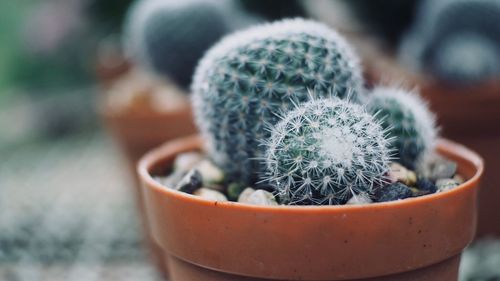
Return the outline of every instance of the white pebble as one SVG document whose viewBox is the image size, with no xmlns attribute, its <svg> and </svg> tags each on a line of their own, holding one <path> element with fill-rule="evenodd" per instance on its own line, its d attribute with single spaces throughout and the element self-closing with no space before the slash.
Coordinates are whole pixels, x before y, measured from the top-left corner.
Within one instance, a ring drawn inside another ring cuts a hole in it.
<svg viewBox="0 0 500 281">
<path fill-rule="evenodd" d="M 438 179 L 436 182 L 436 186 L 438 190 L 437 192 L 442 192 L 450 190 L 454 188 L 460 184 L 455 180 L 450 178 L 445 178 L 443 179 Z"/>
<path fill-rule="evenodd" d="M 201 173 L 203 179 L 203 183 L 206 184 L 213 184 L 222 183 L 224 179 L 224 174 L 221 169 L 220 169 L 211 162 L 210 161 L 205 159 L 200 162 L 196 165 L 196 169 Z"/>
<path fill-rule="evenodd" d="M 240 194 L 237 201 L 240 202 L 245 202 L 250 195 L 254 192 L 255 192 L 255 189 L 251 188 L 252 187 L 248 187 L 244 189 Z"/>
<path fill-rule="evenodd" d="M 361 193 L 357 195 L 355 194 L 349 200 L 346 204 L 349 205 L 357 205 L 368 204 L 372 203 L 372 201 L 367 193 Z"/>
<path fill-rule="evenodd" d="M 193 195 L 195 195 L 203 198 L 208 200 L 217 201 L 228 201 L 227 197 L 223 194 L 220 192 L 216 191 L 212 189 L 206 188 L 200 188 L 193 192 Z"/>
<path fill-rule="evenodd" d="M 204 158 L 202 154 L 198 152 L 185 152 L 187 153 L 182 153 L 177 156 L 174 162 L 174 169 L 175 171 L 186 172 L 190 170 L 197 164 L 201 162 Z"/>
<path fill-rule="evenodd" d="M 255 205 L 268 205 L 266 206 L 278 205 L 273 194 L 267 191 L 263 190 L 255 190 L 251 188 L 248 188 L 243 191 L 238 200 L 238 202 L 243 203 Z"/>
</svg>

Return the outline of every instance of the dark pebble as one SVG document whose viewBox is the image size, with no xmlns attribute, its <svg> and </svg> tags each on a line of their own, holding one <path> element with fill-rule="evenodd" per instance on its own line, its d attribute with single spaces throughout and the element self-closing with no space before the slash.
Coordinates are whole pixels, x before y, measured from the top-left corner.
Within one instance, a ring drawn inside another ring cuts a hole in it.
<svg viewBox="0 0 500 281">
<path fill-rule="evenodd" d="M 425 179 L 418 179 L 416 186 L 419 190 L 429 193 L 434 193 L 437 191 L 437 187 L 431 180 Z"/>
<path fill-rule="evenodd" d="M 385 202 L 397 200 L 412 197 L 413 194 L 410 188 L 404 184 L 397 182 L 386 186 L 382 188 L 377 192 L 378 198 L 376 198 L 377 202 Z"/>
<path fill-rule="evenodd" d="M 190 194 L 201 187 L 202 187 L 203 179 L 201 174 L 198 170 L 194 169 L 188 172 L 177 185 L 175 189 L 179 191 L 185 192 Z"/>
</svg>

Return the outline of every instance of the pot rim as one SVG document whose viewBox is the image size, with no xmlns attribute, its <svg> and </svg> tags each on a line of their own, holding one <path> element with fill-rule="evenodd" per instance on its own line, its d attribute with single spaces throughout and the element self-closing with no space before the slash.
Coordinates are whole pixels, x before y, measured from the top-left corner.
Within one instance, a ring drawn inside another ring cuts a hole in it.
<svg viewBox="0 0 500 281">
<path fill-rule="evenodd" d="M 137 165 L 137 172 L 146 184 L 145 188 L 152 188 L 166 196 L 172 196 L 179 200 L 194 204 L 207 205 L 216 205 L 220 208 L 235 209 L 245 209 L 249 211 L 310 213 L 331 212 L 358 211 L 370 209 L 374 211 L 384 208 L 396 208 L 401 206 L 410 205 L 425 204 L 429 202 L 443 199 L 463 190 L 474 188 L 474 183 L 479 181 L 484 171 L 484 161 L 478 154 L 462 145 L 446 139 L 441 138 L 437 142 L 436 149 L 439 154 L 447 154 L 457 156 L 466 160 L 474 166 L 475 170 L 474 175 L 458 186 L 448 191 L 400 200 L 385 202 L 376 202 L 368 204 L 354 205 L 279 205 L 275 206 L 259 205 L 255 205 L 229 201 L 215 201 L 202 198 L 198 196 L 178 191 L 163 185 L 154 179 L 150 173 L 150 169 L 158 163 L 164 161 L 168 158 L 183 152 L 187 152 L 184 147 L 188 146 L 192 148 L 197 146 L 201 147 L 202 140 L 199 134 L 187 137 L 181 138 L 166 143 L 148 152 L 142 157 Z"/>
</svg>

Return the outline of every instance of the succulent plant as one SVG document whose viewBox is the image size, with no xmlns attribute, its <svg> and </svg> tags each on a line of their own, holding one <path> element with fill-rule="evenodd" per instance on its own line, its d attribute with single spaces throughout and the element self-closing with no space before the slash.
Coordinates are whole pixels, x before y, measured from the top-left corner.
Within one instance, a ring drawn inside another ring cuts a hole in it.
<svg viewBox="0 0 500 281">
<path fill-rule="evenodd" d="M 271 137 L 267 143 L 265 161 L 267 169 L 267 174 L 264 178 L 274 186 L 282 202 L 293 204 L 342 204 L 346 202 L 353 196 L 372 192 L 374 188 L 382 185 L 387 181 L 385 175 L 389 168 L 391 153 L 389 146 L 390 139 L 386 138 L 386 132 L 377 120 L 361 106 L 335 98 L 314 100 L 303 104 L 287 114 L 272 130 Z"/>
<path fill-rule="evenodd" d="M 419 11 L 416 22 L 401 48 L 401 57 L 421 70 L 427 70 L 443 80 L 461 84 L 479 82 L 500 75 L 500 25 L 498 21 L 500 14 L 500 0 L 428 0 L 423 2 Z"/>
<path fill-rule="evenodd" d="M 445 81 L 457 82 L 462 84 L 479 82 L 500 75 L 500 44 L 486 37 L 471 33 L 465 33 L 449 36 L 444 40 L 436 44 L 432 50 L 429 50 L 424 59 L 428 66 L 436 76 Z"/>
<path fill-rule="evenodd" d="M 416 93 L 410 92 L 402 89 L 386 87 L 376 87 L 369 96 L 367 102 L 367 110 L 373 114 L 380 122 L 383 128 L 387 130 L 392 139 L 391 146 L 395 151 L 395 160 L 409 168 L 414 169 L 427 153 L 433 150 L 437 132 L 435 125 L 435 117 L 428 109 L 424 101 L 419 98 Z"/>
<path fill-rule="evenodd" d="M 124 28 L 125 32 L 124 42 L 126 55 L 140 65 L 150 68 L 161 76 L 166 76 L 185 88 L 189 86 L 196 64 L 206 50 L 223 36 L 236 28 L 230 18 L 230 7 L 227 1 L 204 0 L 138 0 L 131 7 L 126 19 Z"/>
<path fill-rule="evenodd" d="M 197 68 L 192 87 L 194 109 L 197 123 L 203 136 L 208 142 L 208 152 L 213 161 L 224 170 L 229 177 L 247 183 L 253 183 L 262 167 L 257 159 L 263 156 L 263 148 L 259 146 L 261 140 L 269 137 L 269 131 L 265 129 L 279 120 L 279 114 L 287 111 L 297 104 L 307 101 L 312 97 L 338 97 L 343 98 L 348 97 L 355 102 L 362 90 L 363 83 L 357 57 L 344 39 L 334 31 L 323 25 L 315 22 L 301 19 L 292 19 L 258 26 L 228 36 L 208 51 Z"/>
</svg>

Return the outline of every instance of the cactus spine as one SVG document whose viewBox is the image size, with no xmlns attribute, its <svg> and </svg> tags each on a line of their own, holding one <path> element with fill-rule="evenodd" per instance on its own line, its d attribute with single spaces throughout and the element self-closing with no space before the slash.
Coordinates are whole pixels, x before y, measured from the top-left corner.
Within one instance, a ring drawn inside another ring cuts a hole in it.
<svg viewBox="0 0 500 281">
<path fill-rule="evenodd" d="M 385 132 L 377 120 L 360 106 L 340 99 L 323 99 L 311 101 L 303 104 L 287 114 L 271 131 L 271 137 L 266 146 L 266 152 L 265 161 L 267 169 L 266 180 L 273 184 L 281 200 L 286 203 L 297 204 L 342 204 L 348 201 L 352 196 L 371 192 L 373 188 L 383 184 L 385 180 L 384 174 L 388 171 L 390 156 L 389 141 L 385 136 Z"/>
<path fill-rule="evenodd" d="M 229 176 L 245 182 L 253 182 L 261 169 L 258 160 L 264 154 L 259 144 L 261 140 L 270 136 L 265 127 L 278 121 L 277 113 L 286 112 L 296 104 L 309 100 L 309 90 L 317 97 L 328 97 L 333 96 L 343 98 L 349 96 L 353 100 L 357 100 L 362 88 L 361 72 L 357 58 L 345 40 L 334 31 L 319 23 L 301 19 L 293 19 L 262 25 L 228 36 L 207 52 L 197 68 L 192 86 L 194 109 L 197 123 L 204 138 L 208 140 L 208 150 L 211 157 Z"/>
</svg>

